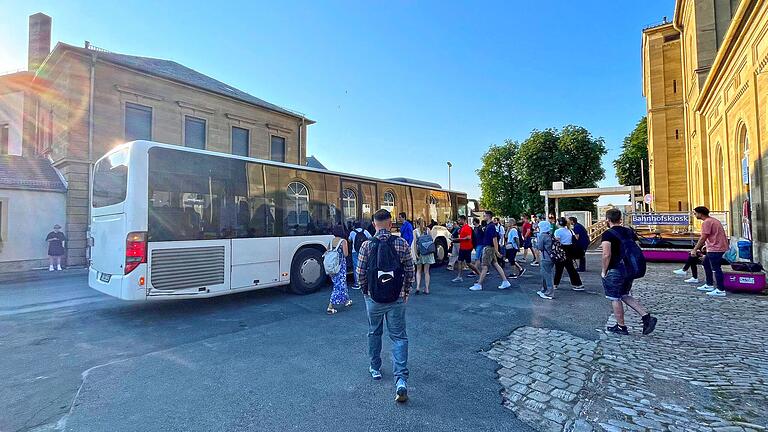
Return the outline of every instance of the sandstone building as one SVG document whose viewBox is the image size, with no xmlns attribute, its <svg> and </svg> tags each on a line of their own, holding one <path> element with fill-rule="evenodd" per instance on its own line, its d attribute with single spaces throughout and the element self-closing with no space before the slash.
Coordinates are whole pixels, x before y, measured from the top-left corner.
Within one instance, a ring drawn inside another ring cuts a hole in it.
<svg viewBox="0 0 768 432">
<path fill-rule="evenodd" d="M 6 143 L 4 152 L 28 158 L 46 157 L 61 174 L 66 184 L 66 208 L 65 233 L 69 238 L 68 265 L 84 265 L 86 261 L 86 235 L 89 216 L 89 176 L 94 162 L 117 144 L 136 139 L 144 139 L 297 164 L 306 164 L 307 126 L 314 122 L 297 113 L 267 102 L 173 61 L 114 53 L 93 46 L 86 42 L 83 48 L 59 42 L 51 51 L 51 18 L 39 12 L 29 18 L 29 60 L 28 71 L 0 77 L 0 113 L 16 113 L 10 121 L 0 121 L 0 142 Z"/>
<path fill-rule="evenodd" d="M 728 226 L 732 241 L 751 240 L 756 260 L 768 266 L 768 221 L 765 215 L 768 157 L 768 2 L 760 0 L 677 0 L 673 22 L 643 31 L 644 90 L 648 98 L 649 130 L 649 156 L 653 162 L 655 182 L 652 186 L 653 196 L 670 197 L 679 196 L 680 172 L 684 172 L 687 184 L 684 209 L 704 205 L 713 210 L 728 212 Z M 681 109 L 675 106 L 678 96 L 668 98 L 669 76 L 679 76 L 683 84 L 677 89 L 682 100 L 683 134 L 682 146 L 672 139 L 671 129 L 675 127 L 680 135 L 680 125 L 668 119 L 677 117 Z M 678 62 L 671 48 L 679 44 L 679 73 L 671 70 Z M 661 91 L 665 96 L 663 104 L 657 98 Z M 684 165 L 676 157 L 680 154 L 684 155 Z M 669 74 L 658 71 L 669 66 Z M 665 112 L 664 119 L 654 113 Z"/>
</svg>

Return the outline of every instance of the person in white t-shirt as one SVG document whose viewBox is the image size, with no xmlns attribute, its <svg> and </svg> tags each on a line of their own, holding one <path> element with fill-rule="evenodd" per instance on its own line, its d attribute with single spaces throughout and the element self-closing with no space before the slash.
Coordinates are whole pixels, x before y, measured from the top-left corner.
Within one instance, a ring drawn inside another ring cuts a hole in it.
<svg viewBox="0 0 768 432">
<path fill-rule="evenodd" d="M 561 244 L 566 254 L 566 260 L 563 262 L 555 262 L 555 268 L 554 285 L 556 290 L 562 277 L 564 268 L 568 272 L 570 281 L 574 291 L 584 291 L 584 287 L 579 275 L 574 266 L 575 252 L 574 247 L 578 247 L 574 243 L 575 238 L 573 231 L 569 228 L 566 218 L 560 217 L 557 221 L 559 228 L 555 231 L 554 236 Z"/>
<path fill-rule="evenodd" d="M 522 246 L 520 233 L 517 227 L 517 222 L 512 218 L 508 223 L 505 245 L 504 247 L 507 260 L 512 266 L 516 267 L 518 271 L 518 275 L 509 274 L 508 277 L 515 278 L 521 277 L 526 270 L 520 266 L 516 259 L 516 256 Z"/>
</svg>

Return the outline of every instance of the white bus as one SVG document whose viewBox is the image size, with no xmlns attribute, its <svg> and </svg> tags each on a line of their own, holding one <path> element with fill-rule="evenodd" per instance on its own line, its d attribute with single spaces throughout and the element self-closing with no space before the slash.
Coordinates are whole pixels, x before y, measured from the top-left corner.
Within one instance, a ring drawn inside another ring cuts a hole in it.
<svg viewBox="0 0 768 432">
<path fill-rule="evenodd" d="M 116 148 L 97 161 L 92 179 L 90 231 L 89 239 L 90 255 L 89 286 L 97 290 L 124 300 L 207 297 L 288 284 L 293 293 L 306 294 L 318 290 L 326 281 L 321 258 L 330 239 L 330 229 L 338 224 L 367 227 L 376 209 L 385 208 L 396 214 L 404 210 L 410 219 L 423 218 L 441 224 L 467 212 L 466 194 L 428 187 L 409 181 L 382 180 L 286 164 L 145 141 L 134 141 Z M 444 226 L 437 225 L 432 231 L 437 248 L 436 261 L 446 261 L 451 235 Z"/>
</svg>

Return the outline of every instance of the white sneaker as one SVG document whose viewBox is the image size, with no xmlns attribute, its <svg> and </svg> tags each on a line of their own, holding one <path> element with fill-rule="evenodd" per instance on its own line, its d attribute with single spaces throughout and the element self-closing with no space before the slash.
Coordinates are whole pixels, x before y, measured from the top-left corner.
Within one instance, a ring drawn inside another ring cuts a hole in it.
<svg viewBox="0 0 768 432">
<path fill-rule="evenodd" d="M 713 289 L 713 290 L 706 293 L 706 295 L 716 297 L 724 297 L 726 296 L 726 292 L 722 290 L 717 289 Z"/>
<path fill-rule="evenodd" d="M 482 286 L 481 285 L 476 283 L 477 284 L 475 284 L 469 288 L 469 289 L 473 291 L 477 291 L 482 290 Z"/>
<path fill-rule="evenodd" d="M 683 282 L 690 283 L 698 283 L 698 279 L 693 277 L 687 279 Z"/>
<path fill-rule="evenodd" d="M 353 285 L 352 284 L 351 289 L 355 290 L 359 290 L 361 289 L 359 285 Z"/>
<path fill-rule="evenodd" d="M 463 280 L 463 278 L 459 276 L 452 279 L 452 282 L 462 282 Z"/>
<path fill-rule="evenodd" d="M 686 271 L 685 271 L 681 269 L 677 269 L 672 272 L 673 273 L 679 275 L 686 275 Z"/>
<path fill-rule="evenodd" d="M 49 271 L 54 271 L 54 266 L 52 265 L 49 266 Z"/>
<path fill-rule="evenodd" d="M 542 291 L 537 291 L 538 296 L 542 298 L 543 299 L 551 300 L 554 298 L 552 297 L 547 295 Z"/>
<path fill-rule="evenodd" d="M 534 267 L 538 267 L 539 265 L 539 263 L 534 262 L 533 261 L 530 265 Z"/>
<path fill-rule="evenodd" d="M 502 282 L 501 285 L 498 286 L 498 289 L 504 290 L 502 289 L 507 289 L 512 286 L 511 285 L 509 282 L 509 281 L 506 280 Z"/>
<path fill-rule="evenodd" d="M 62 268 L 59 264 L 57 267 L 57 270 L 62 271 Z"/>
<path fill-rule="evenodd" d="M 710 285 L 705 284 L 696 288 L 698 289 L 696 290 L 707 292 L 713 291 L 716 288 Z"/>
<path fill-rule="evenodd" d="M 585 287 L 582 285 L 578 286 L 576 286 L 572 287 L 572 290 L 575 291 L 585 291 Z"/>
</svg>

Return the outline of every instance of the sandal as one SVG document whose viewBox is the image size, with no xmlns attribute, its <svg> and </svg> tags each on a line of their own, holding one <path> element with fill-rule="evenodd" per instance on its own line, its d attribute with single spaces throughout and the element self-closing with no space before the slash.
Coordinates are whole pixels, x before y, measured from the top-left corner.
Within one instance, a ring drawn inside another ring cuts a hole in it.
<svg viewBox="0 0 768 432">
<path fill-rule="evenodd" d="M 338 311 L 336 309 L 332 308 L 329 307 L 326 312 L 327 312 L 328 315 L 332 315 L 337 313 Z"/>
<path fill-rule="evenodd" d="M 352 300 L 348 300 L 344 305 L 346 307 L 351 307 L 353 303 L 353 301 Z"/>
</svg>

